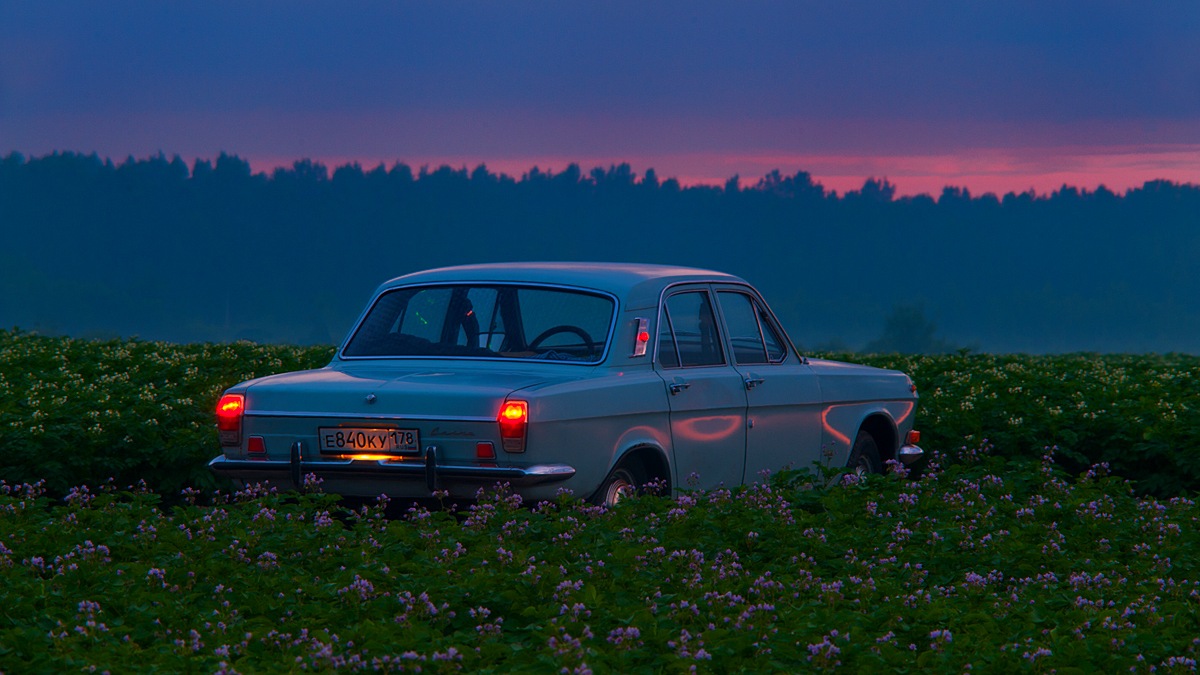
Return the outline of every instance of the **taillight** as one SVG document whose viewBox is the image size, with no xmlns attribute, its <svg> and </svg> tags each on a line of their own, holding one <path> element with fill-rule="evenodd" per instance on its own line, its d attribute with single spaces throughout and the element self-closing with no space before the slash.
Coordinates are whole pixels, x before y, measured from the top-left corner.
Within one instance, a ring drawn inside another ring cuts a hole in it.
<svg viewBox="0 0 1200 675">
<path fill-rule="evenodd" d="M 907 445 L 917 445 L 920 441 L 921 435 L 920 431 L 914 430 L 910 430 L 907 435 Z"/>
<path fill-rule="evenodd" d="M 240 444 L 241 436 L 242 419 L 245 408 L 244 394 L 225 394 L 218 403 L 216 411 L 219 439 L 221 446 L 236 446 Z"/>
<path fill-rule="evenodd" d="M 528 419 L 528 404 L 524 401 L 506 401 L 499 412 L 498 419 L 503 448 L 507 452 L 524 452 Z"/>
</svg>

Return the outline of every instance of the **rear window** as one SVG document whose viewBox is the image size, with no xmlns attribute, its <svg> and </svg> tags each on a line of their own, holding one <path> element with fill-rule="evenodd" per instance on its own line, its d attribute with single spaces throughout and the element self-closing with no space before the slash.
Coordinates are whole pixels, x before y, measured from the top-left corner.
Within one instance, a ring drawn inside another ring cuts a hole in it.
<svg viewBox="0 0 1200 675">
<path fill-rule="evenodd" d="M 396 289 L 380 295 L 360 324 L 342 352 L 343 357 L 469 357 L 558 361 L 593 363 L 600 361 L 604 355 L 616 308 L 612 297 L 582 291 L 549 287 L 502 285 L 438 285 Z"/>
</svg>

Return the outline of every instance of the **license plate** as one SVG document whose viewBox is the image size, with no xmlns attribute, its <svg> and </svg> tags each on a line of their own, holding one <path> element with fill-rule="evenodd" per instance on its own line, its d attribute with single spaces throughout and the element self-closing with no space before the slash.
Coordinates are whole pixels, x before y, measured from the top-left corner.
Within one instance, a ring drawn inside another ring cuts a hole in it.
<svg viewBox="0 0 1200 675">
<path fill-rule="evenodd" d="M 320 452 L 337 454 L 362 453 L 417 454 L 419 450 L 419 433 L 413 429 L 343 427 L 318 429 L 318 440 Z"/>
</svg>

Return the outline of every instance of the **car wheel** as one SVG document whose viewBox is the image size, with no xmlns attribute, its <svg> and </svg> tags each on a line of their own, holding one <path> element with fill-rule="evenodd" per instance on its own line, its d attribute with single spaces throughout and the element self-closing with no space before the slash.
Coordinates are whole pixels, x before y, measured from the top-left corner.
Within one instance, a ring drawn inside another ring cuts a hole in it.
<svg viewBox="0 0 1200 675">
<path fill-rule="evenodd" d="M 611 508 L 624 499 L 635 495 L 645 482 L 637 472 L 625 465 L 619 465 L 612 470 L 597 492 L 594 500 L 597 504 L 606 506 Z"/>
<path fill-rule="evenodd" d="M 864 430 L 860 430 L 856 438 L 846 467 L 857 475 L 874 474 L 882 474 L 883 468 L 876 440 L 870 433 Z"/>
</svg>

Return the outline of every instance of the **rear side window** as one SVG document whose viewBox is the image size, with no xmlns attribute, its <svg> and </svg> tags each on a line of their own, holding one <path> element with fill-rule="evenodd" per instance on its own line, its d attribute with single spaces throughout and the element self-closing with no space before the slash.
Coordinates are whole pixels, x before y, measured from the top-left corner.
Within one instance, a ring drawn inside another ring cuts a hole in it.
<svg viewBox="0 0 1200 675">
<path fill-rule="evenodd" d="M 757 302 L 746 293 L 722 291 L 717 294 L 729 333 L 735 364 L 759 364 L 781 362 L 785 355 L 782 340 L 779 333 Z"/>
<path fill-rule="evenodd" d="M 725 363 L 723 350 L 713 308 L 707 291 L 687 291 L 668 296 L 660 320 L 659 341 L 659 363 L 665 368 L 720 365 Z"/>
</svg>

